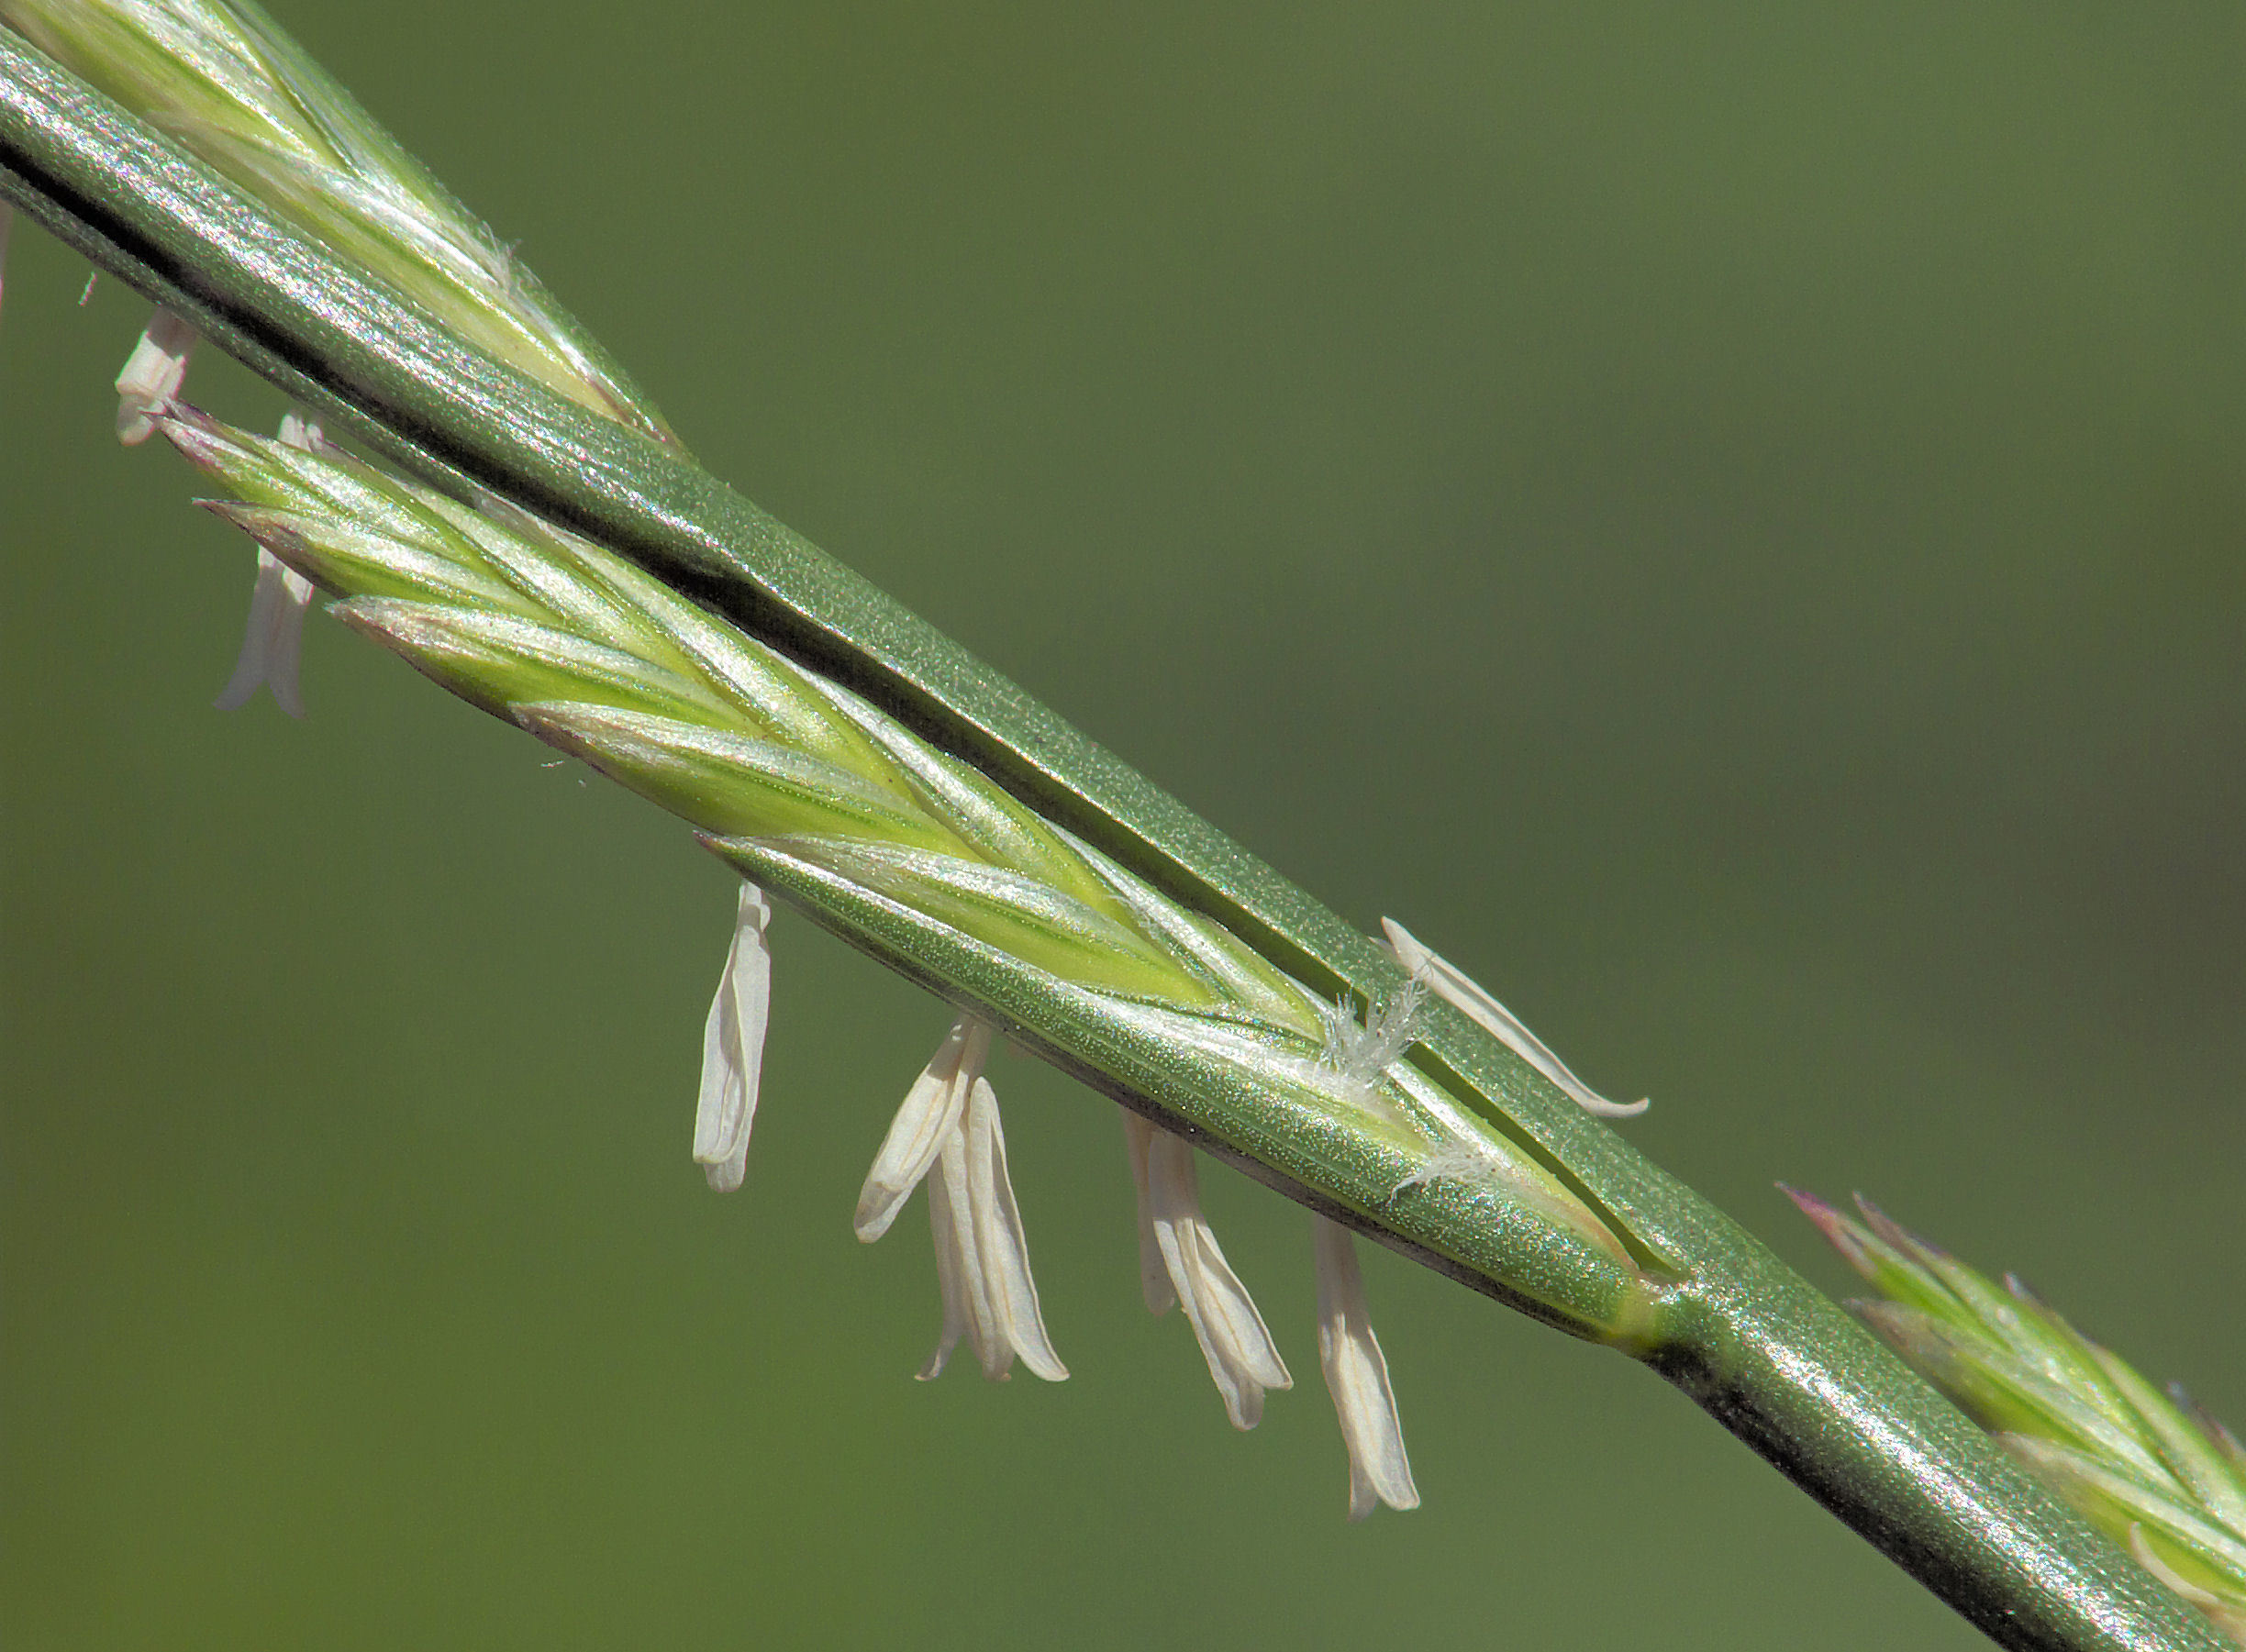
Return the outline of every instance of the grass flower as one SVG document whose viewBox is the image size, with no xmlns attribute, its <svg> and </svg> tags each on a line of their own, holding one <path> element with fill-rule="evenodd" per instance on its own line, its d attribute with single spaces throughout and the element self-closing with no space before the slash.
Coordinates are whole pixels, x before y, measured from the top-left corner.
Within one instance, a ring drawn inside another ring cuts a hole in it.
<svg viewBox="0 0 2246 1652">
<path fill-rule="evenodd" d="M 1352 1233 L 1315 1212 L 1312 1216 L 1318 1291 L 1318 1339 L 1323 1374 L 1335 1406 L 1349 1456 L 1351 1475 L 1350 1520 L 1362 1521 L 1379 1502 L 1401 1511 L 1418 1507 L 1419 1496 L 1413 1481 L 1384 1357 L 1372 1327 Z"/>
<path fill-rule="evenodd" d="M 707 1022 L 695 1151 L 715 1188 L 740 1185 L 769 1001 L 768 888 L 840 922 L 913 925 L 917 945 L 971 948 L 1043 994 L 1063 990 L 1107 1049 L 1158 1048 L 1273 1094 L 1313 1130 L 1380 1145 L 1395 1164 L 1385 1196 L 1397 1198 L 1431 1165 L 1591 1247 L 1594 1267 L 1629 1269 L 1621 1245 L 1551 1174 L 1473 1118 L 1451 1092 L 1407 1062 L 1420 991 L 1407 984 L 1364 1026 L 1264 962 L 1221 926 L 1180 906 L 862 700 L 680 598 L 604 549 L 506 506 L 469 506 L 395 479 L 324 445 L 250 438 L 176 403 L 158 422 L 177 447 L 239 496 L 213 506 L 289 569 L 342 596 L 334 612 L 443 683 L 683 815 L 745 874 L 732 950 Z M 879 1238 L 914 1188 L 926 1183 L 947 1312 L 931 1376 L 963 1338 L 993 1377 L 1018 1359 L 1050 1380 L 1066 1374 L 1042 1326 L 985 1062 L 993 1032 L 984 1017 L 962 1017 L 907 1096 L 866 1181 L 854 1219 L 862 1239 Z M 1292 1382 L 1263 1323 L 1201 1216 L 1193 1151 L 1180 1136 L 1133 1125 L 1149 1305 L 1183 1303 L 1234 1423 L 1251 1426 L 1265 1391 Z"/>
<path fill-rule="evenodd" d="M 852 1223 L 860 1242 L 873 1243 L 884 1235 L 914 1189 L 921 1183 L 964 1118 L 969 1093 L 981 1079 L 993 1037 L 988 1025 L 971 1015 L 959 1018 L 909 1092 L 893 1120 L 861 1193 Z"/>
<path fill-rule="evenodd" d="M 964 1054 L 951 1087 L 966 1078 L 964 1106 L 942 1133 L 928 1185 L 929 1217 L 943 1305 L 940 1338 L 917 1378 L 928 1381 L 940 1375 L 963 1335 L 988 1380 L 1005 1380 L 1017 1356 L 1032 1373 L 1051 1382 L 1069 1376 L 1050 1341 L 1028 1261 L 1023 1226 L 1010 1181 L 995 1092 L 973 1055 L 988 1048 L 989 1030 L 977 1026 L 961 1040 Z"/>
<path fill-rule="evenodd" d="M 302 627 L 316 590 L 311 583 L 261 545 L 257 548 L 256 578 L 242 645 L 232 675 L 213 704 L 218 710 L 236 710 L 246 704 L 260 686 L 269 687 L 276 703 L 289 716 L 301 718 L 304 714 L 299 682 Z M 317 452 L 325 444 L 318 424 L 294 411 L 281 422 L 279 439 L 284 446 Z"/>
<path fill-rule="evenodd" d="M 1465 974 L 1421 943 L 1398 923 L 1384 916 L 1383 924 L 1389 948 L 1397 960 L 1415 979 L 1500 1040 L 1592 1115 L 1606 1117 L 1630 1117 L 1646 1112 L 1650 1099 L 1617 1104 L 1592 1091 L 1508 1009 Z"/>
<path fill-rule="evenodd" d="M 1225 1258 L 1201 1210 L 1194 1151 L 1188 1142 L 1127 1110 L 1124 1114 L 1129 1151 L 1139 1198 L 1142 1284 L 1149 1308 L 1159 1315 L 1174 1304 L 1183 1307 L 1234 1428 L 1249 1431 L 1261 1420 L 1264 1391 L 1291 1389 L 1294 1382 L 1258 1310 Z M 1159 1288 L 1147 1263 L 1150 1239 L 1168 1289 Z"/>
<path fill-rule="evenodd" d="M 114 385 L 119 401 L 117 428 L 120 443 L 137 447 L 155 432 L 157 416 L 170 409 L 181 392 L 196 338 L 192 328 L 172 312 L 159 305 L 143 330 Z"/>
<path fill-rule="evenodd" d="M 772 962 L 766 934 L 773 911 L 762 890 L 743 880 L 738 901 L 735 931 L 706 1023 L 700 1088 L 694 1134 L 694 1159 L 704 1168 L 709 1187 L 720 1192 L 737 1191 L 745 1178 L 745 1161 L 757 1103 L 769 1013 Z"/>
<path fill-rule="evenodd" d="M 902 1103 L 883 1142 L 860 1196 L 853 1224 L 860 1241 L 870 1244 L 884 1236 L 915 1188 L 925 1182 L 944 1315 L 938 1347 L 917 1376 L 926 1381 L 941 1374 L 962 1336 L 968 1340 L 987 1379 L 1006 1380 L 1017 1357 L 1039 1377 L 1058 1382 L 1069 1375 L 1049 1340 L 1028 1261 L 1024 1230 L 1011 1184 L 995 1092 L 984 1073 L 994 1033 L 987 1024 L 971 1015 L 958 1019 Z"/>
</svg>

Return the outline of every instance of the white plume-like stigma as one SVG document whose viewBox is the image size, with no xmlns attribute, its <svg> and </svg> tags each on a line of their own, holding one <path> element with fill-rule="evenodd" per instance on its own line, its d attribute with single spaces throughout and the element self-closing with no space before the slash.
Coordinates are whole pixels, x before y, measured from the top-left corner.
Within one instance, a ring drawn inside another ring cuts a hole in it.
<svg viewBox="0 0 2246 1652">
<path fill-rule="evenodd" d="M 117 433 L 122 445 L 135 446 L 144 442 L 155 428 L 154 416 L 169 409 L 181 391 L 197 337 L 187 323 L 168 309 L 157 307 L 114 385 L 118 397 Z"/>
<path fill-rule="evenodd" d="M 1144 1233 L 1151 1231 L 1175 1302 L 1183 1306 L 1234 1427 L 1252 1429 L 1261 1419 L 1264 1391 L 1290 1389 L 1294 1383 L 1254 1303 L 1230 1268 L 1201 1213 L 1193 1148 L 1182 1138 L 1151 1125 L 1134 1114 L 1127 1114 L 1127 1134 L 1135 1178 L 1142 1192 L 1142 1279 L 1150 1309 L 1165 1311 L 1145 1267 Z"/>
<path fill-rule="evenodd" d="M 1372 1328 L 1353 1236 L 1346 1227 L 1313 1214 L 1320 1358 L 1326 1383 L 1333 1400 L 1350 1459 L 1351 1481 L 1350 1520 L 1362 1520 L 1379 1502 L 1399 1510 L 1416 1509 L 1420 1500 L 1412 1478 L 1384 1355 Z"/>
<path fill-rule="evenodd" d="M 1388 997 L 1361 1023 L 1347 994 L 1318 1006 L 1326 1039 L 1319 1061 L 1356 1084 L 1368 1087 L 1377 1083 L 1388 1067 L 1402 1057 L 1415 1040 L 1418 1014 L 1429 988 L 1416 973 L 1404 987 Z"/>
<path fill-rule="evenodd" d="M 762 892 L 744 880 L 740 887 L 735 932 L 706 1024 L 702 1070 L 694 1140 L 694 1160 L 704 1166 L 709 1187 L 721 1192 L 738 1190 L 744 1179 L 746 1155 L 758 1099 L 762 1060 L 769 1017 L 772 965 L 767 933 L 773 909 Z"/>
<path fill-rule="evenodd" d="M 1500 1040 L 1590 1114 L 1606 1117 L 1633 1117 L 1648 1110 L 1649 1099 L 1620 1104 L 1600 1096 L 1575 1076 L 1519 1019 L 1473 980 L 1421 943 L 1395 920 L 1384 917 L 1383 924 L 1392 953 L 1412 976 Z"/>
<path fill-rule="evenodd" d="M 304 620 L 316 593 L 314 585 L 261 545 L 258 549 L 256 578 L 242 645 L 231 677 L 213 704 L 217 709 L 232 711 L 245 705 L 260 686 L 269 687 L 276 703 L 288 715 L 300 719 L 304 715 L 299 684 L 299 666 Z M 316 453 L 326 446 L 319 425 L 311 416 L 292 411 L 281 422 L 278 439 L 289 446 Z"/>
</svg>

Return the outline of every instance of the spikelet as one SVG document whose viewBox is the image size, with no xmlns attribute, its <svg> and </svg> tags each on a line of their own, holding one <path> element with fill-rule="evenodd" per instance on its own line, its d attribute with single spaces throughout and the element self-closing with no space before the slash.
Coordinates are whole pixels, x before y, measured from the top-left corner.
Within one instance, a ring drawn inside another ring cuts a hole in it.
<svg viewBox="0 0 2246 1652">
<path fill-rule="evenodd" d="M 1810 1195 L 1788 1189 L 1789 1195 L 1883 1299 L 1851 1303 L 1880 1336 L 2033 1471 L 2233 1639 L 2246 1646 L 2246 1453 L 2234 1436 L 2174 1387 L 2161 1392 L 2113 1352 L 2083 1335 L 2012 1274 L 2000 1285 L 1896 1224 L 1859 1195 L 1860 1222 Z"/>
</svg>

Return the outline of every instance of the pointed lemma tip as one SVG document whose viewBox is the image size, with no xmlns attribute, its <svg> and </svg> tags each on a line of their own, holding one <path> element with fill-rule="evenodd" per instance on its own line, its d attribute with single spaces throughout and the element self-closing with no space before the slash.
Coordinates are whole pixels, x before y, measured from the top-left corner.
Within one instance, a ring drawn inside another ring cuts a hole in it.
<svg viewBox="0 0 2246 1652">
<path fill-rule="evenodd" d="M 193 500 L 192 504 L 241 531 L 295 571 L 292 553 L 302 549 L 305 543 L 302 532 L 271 519 L 269 508 L 239 500 L 223 498 L 207 498 Z"/>
<path fill-rule="evenodd" d="M 506 715 L 528 734 L 570 757 L 573 757 L 604 772 L 614 772 L 608 760 L 615 755 L 595 734 L 601 726 L 601 707 L 562 701 L 525 702 L 508 706 Z"/>
<path fill-rule="evenodd" d="M 2007 1271 L 2003 1276 L 2003 1281 L 2008 1292 L 2018 1301 L 2046 1312 L 2053 1312 L 2048 1299 L 2038 1290 L 2016 1272 Z"/>
<path fill-rule="evenodd" d="M 722 835 L 696 828 L 692 832 L 695 841 L 706 851 L 739 870 L 728 849 L 728 840 Z"/>
<path fill-rule="evenodd" d="M 1872 1277 L 1874 1265 L 1866 1248 L 1869 1235 L 1838 1208 L 1825 1200 L 1782 1182 L 1778 1185 L 1814 1225 L 1851 1267 L 1867 1278 Z"/>
<path fill-rule="evenodd" d="M 1843 1306 L 1906 1360 L 1931 1379 L 1935 1368 L 1955 1358 L 1955 1347 L 1940 1325 L 1923 1312 L 1885 1298 L 1858 1298 L 1846 1300 Z"/>
<path fill-rule="evenodd" d="M 214 469 L 216 457 L 223 446 L 216 421 L 192 405 L 175 400 L 149 415 L 153 430 L 163 436 L 183 457 L 205 470 Z"/>
<path fill-rule="evenodd" d="M 696 841 L 706 849 L 741 870 L 736 858 L 742 848 L 756 846 L 756 839 L 738 836 L 730 837 L 717 833 L 696 829 L 694 834 Z"/>
<path fill-rule="evenodd" d="M 1773 1183 L 1805 1215 L 1822 1228 L 1827 1227 L 1834 1221 L 1842 1220 L 1835 1207 L 1817 1195 L 1780 1181 Z"/>
<path fill-rule="evenodd" d="M 442 634 L 427 624 L 427 610 L 393 598 L 361 595 L 331 603 L 327 611 L 343 625 L 385 648 L 416 660 L 418 653 Z"/>
<path fill-rule="evenodd" d="M 540 701 L 517 704 L 510 708 L 509 715 L 518 726 L 534 737 L 550 743 L 558 743 L 553 737 L 557 726 L 550 709 L 550 703 Z"/>
<path fill-rule="evenodd" d="M 1949 1254 L 1941 1247 L 1902 1226 L 1860 1191 L 1851 1195 L 1865 1224 L 1880 1239 L 1907 1256 L 1920 1260 L 1945 1259 Z"/>
<path fill-rule="evenodd" d="M 392 635 L 388 618 L 378 605 L 381 599 L 353 597 L 333 604 L 328 610 L 334 617 L 353 629 L 381 640 Z"/>
<path fill-rule="evenodd" d="M 1849 1311 L 1884 1333 L 1888 1333 L 1902 1329 L 1910 1310 L 1886 1298 L 1849 1298 L 1842 1304 Z"/>
</svg>

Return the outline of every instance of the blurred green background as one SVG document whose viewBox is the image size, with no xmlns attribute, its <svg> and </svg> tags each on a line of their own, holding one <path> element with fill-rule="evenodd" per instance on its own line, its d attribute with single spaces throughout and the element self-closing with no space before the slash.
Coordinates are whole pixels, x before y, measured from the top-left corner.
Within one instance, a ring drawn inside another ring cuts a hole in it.
<svg viewBox="0 0 2246 1652">
<path fill-rule="evenodd" d="M 1392 912 L 1505 996 L 1598 1088 L 1656 1102 L 1626 1133 L 1835 1290 L 1844 1276 L 1771 1185 L 1860 1188 L 1985 1267 L 2015 1267 L 2145 1368 L 2246 1421 L 2240 1187 L 2246 1153 L 2246 24 L 2234 6 L 680 6 L 276 0 L 273 9 L 589 321 L 716 471 L 943 626 L 1362 925 Z M 715 1197 L 687 1159 L 700 1026 L 731 921 L 728 874 L 677 829 L 323 621 L 306 638 L 308 721 L 208 709 L 238 645 L 251 563 L 167 453 L 115 447 L 106 386 L 143 316 L 139 300 L 19 225 L 0 341 L 6 1100 L 0 1138 L 0 1636 L 12 1648 L 1368 1646 L 1970 1647 L 1978 1637 L 1652 1378 L 1375 1251 L 1366 1266 L 1427 1506 L 1347 1527 L 1343 1451 L 1317 1375 L 1305 1215 L 1224 1170 L 1206 1178 L 1213 1218 L 1301 1380 L 1251 1436 L 1230 1432 L 1184 1325 L 1140 1308 L 1129 1187 L 1113 1108 L 1028 1060 L 995 1070 L 1064 1384 L 909 1381 L 939 1323 L 924 1223 L 862 1249 L 847 1220 L 863 1168 L 945 1013 L 798 919 L 777 923 L 776 1019 L 747 1190 Z M 275 392 L 207 358 L 190 393 L 243 423 L 277 417 Z"/>
</svg>

